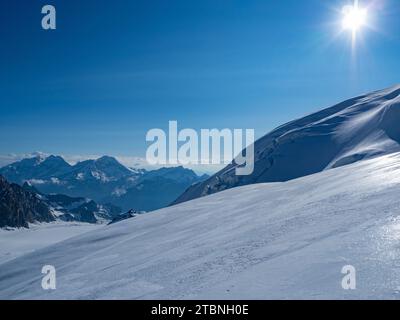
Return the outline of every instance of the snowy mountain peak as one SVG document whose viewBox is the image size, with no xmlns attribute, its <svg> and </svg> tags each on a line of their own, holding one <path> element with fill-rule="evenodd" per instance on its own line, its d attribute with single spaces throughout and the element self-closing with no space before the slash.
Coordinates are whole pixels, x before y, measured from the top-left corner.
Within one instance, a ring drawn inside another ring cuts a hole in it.
<svg viewBox="0 0 400 320">
<path fill-rule="evenodd" d="M 0 169 L 0 174 L 10 181 L 23 185 L 26 181 L 40 192 L 46 194 L 63 194 L 73 197 L 84 197 L 92 199 L 99 203 L 109 203 L 127 210 L 131 208 L 147 211 L 160 208 L 168 205 L 181 194 L 191 185 L 205 179 L 205 177 L 198 177 L 192 170 L 181 167 L 172 168 L 163 168 L 151 171 L 143 169 L 131 169 L 126 167 L 113 157 L 106 156 L 96 159 L 85 160 L 72 165 L 68 164 L 62 157 L 51 155 L 38 164 L 35 158 L 18 161 Z M 25 184 L 27 190 L 29 185 Z"/>
<path fill-rule="evenodd" d="M 345 165 L 369 158 L 400 151 L 400 88 L 400 84 L 390 88 L 359 96 L 348 100 L 331 107 L 290 122 L 277 128 L 257 141 L 255 145 L 255 169 L 252 175 L 246 176 L 235 176 L 235 165 L 231 164 L 204 182 L 191 187 L 174 202 L 177 203 L 203 196 L 241 185 L 265 182 L 278 182 L 290 180 L 325 170 Z"/>
<path fill-rule="evenodd" d="M 109 156 L 103 156 L 94 161 L 97 163 L 108 164 L 118 165 L 122 165 L 118 162 L 118 160 L 113 157 Z"/>
<path fill-rule="evenodd" d="M 41 163 L 44 165 L 50 166 L 67 168 L 70 167 L 70 164 L 64 160 L 65 159 L 60 156 L 57 156 L 51 155 L 43 159 Z"/>
</svg>

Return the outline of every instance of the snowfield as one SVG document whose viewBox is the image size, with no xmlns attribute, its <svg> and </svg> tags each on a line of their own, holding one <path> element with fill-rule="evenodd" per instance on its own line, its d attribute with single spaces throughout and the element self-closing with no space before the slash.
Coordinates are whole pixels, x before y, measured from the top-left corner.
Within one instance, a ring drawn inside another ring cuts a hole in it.
<svg viewBox="0 0 400 320">
<path fill-rule="evenodd" d="M 30 224 L 30 228 L 28 229 L 23 228 L 10 230 L 0 229 L 0 264 L 20 256 L 48 246 L 86 232 L 100 228 L 102 225 L 74 222 L 67 222 L 58 221 L 50 223 L 44 223 Z"/>
<path fill-rule="evenodd" d="M 400 153 L 393 153 L 286 182 L 251 185 L 232 189 L 206 197 L 143 215 L 78 236 L 23 256 L 0 265 L 0 299 L 253 299 L 400 299 Z M 46 291 L 41 288 L 41 267 L 50 264 L 57 269 L 57 290 Z M 357 290 L 342 290 L 342 268 L 345 264 L 356 267 Z"/>
</svg>

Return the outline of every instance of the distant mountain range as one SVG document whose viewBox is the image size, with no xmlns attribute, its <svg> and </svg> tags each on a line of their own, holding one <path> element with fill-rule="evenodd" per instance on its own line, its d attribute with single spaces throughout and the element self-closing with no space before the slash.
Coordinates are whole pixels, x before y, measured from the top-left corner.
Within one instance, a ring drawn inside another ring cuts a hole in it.
<svg viewBox="0 0 400 320">
<path fill-rule="evenodd" d="M 90 199 L 81 197 L 72 197 L 62 194 L 46 194 L 42 193 L 29 183 L 25 182 L 22 187 L 26 190 L 36 194 L 38 198 L 48 205 L 55 216 L 60 219 L 66 221 L 77 221 L 91 223 L 95 223 L 101 220 L 112 220 L 122 212 L 121 208 L 118 207 L 111 204 L 98 204 L 94 201 Z"/>
<path fill-rule="evenodd" d="M 0 173 L 9 181 L 21 185 L 28 183 L 40 193 L 45 194 L 60 194 L 71 197 L 86 198 L 92 199 L 101 205 L 108 204 L 119 207 L 125 211 L 132 209 L 140 211 L 150 211 L 167 206 L 189 187 L 208 178 L 207 175 L 199 176 L 192 170 L 181 167 L 162 168 L 154 171 L 149 171 L 142 169 L 130 169 L 121 164 L 114 157 L 105 156 L 95 160 L 86 160 L 70 166 L 61 156 L 46 156 L 38 155 L 8 165 L 0 169 Z"/>
<path fill-rule="evenodd" d="M 231 164 L 202 183 L 192 186 L 173 203 L 176 204 L 231 188 L 250 184 L 270 182 L 281 182 L 316 173 L 328 169 L 338 167 L 365 159 L 394 152 L 400 151 L 400 86 L 395 86 L 390 88 L 357 97 L 283 125 L 279 127 L 255 142 L 255 170 L 250 176 L 237 176 L 235 172 L 236 164 Z"/>
</svg>

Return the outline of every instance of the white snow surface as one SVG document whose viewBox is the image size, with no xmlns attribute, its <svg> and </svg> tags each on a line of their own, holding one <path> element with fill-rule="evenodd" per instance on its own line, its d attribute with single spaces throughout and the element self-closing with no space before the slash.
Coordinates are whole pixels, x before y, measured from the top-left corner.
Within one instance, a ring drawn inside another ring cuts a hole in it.
<svg viewBox="0 0 400 320">
<path fill-rule="evenodd" d="M 277 128 L 256 141 L 254 147 L 255 155 L 254 170 L 252 174 L 247 176 L 237 176 L 235 168 L 239 165 L 231 164 L 199 185 L 193 186 L 177 199 L 176 204 L 233 187 L 257 183 L 280 182 L 286 181 L 375 157 L 400 151 L 400 84 L 387 89 L 378 91 L 353 98 L 285 124 Z"/>
<path fill-rule="evenodd" d="M 0 265 L 0 299 L 260 299 L 400 299 L 400 153 L 393 153 L 286 182 L 249 185 L 229 190 L 143 215 L 72 238 Z M 55 265 L 57 272 L 57 290 L 46 291 L 41 288 L 41 267 L 48 264 Z M 357 290 L 343 290 L 341 284 L 344 275 L 340 272 L 345 264 L 356 267 Z"/>
<path fill-rule="evenodd" d="M 100 225 L 76 222 L 65 222 L 57 221 L 55 222 L 30 224 L 29 230 L 25 228 L 5 229 L 0 229 L 0 264 L 4 263 L 23 255 L 59 242 L 86 232 L 100 228 Z M 55 211 L 56 215 L 62 214 Z"/>
</svg>

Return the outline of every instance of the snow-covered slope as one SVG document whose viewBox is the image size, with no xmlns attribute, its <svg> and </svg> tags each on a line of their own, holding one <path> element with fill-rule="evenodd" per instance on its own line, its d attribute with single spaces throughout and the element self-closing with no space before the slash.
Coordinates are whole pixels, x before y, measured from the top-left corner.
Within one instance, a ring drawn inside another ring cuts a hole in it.
<svg viewBox="0 0 400 320">
<path fill-rule="evenodd" d="M 26 254 L 43 248 L 56 243 L 89 231 L 101 228 L 104 225 L 96 224 L 92 224 L 77 222 L 63 222 L 57 221 L 55 222 L 30 224 L 29 229 L 21 228 L 20 229 L 8 230 L 0 229 L 0 264 Z"/>
<path fill-rule="evenodd" d="M 114 298 L 144 299 L 155 298 L 219 298 L 226 299 L 313 298 L 400 298 L 400 292 L 400 196 L 400 153 L 395 153 L 337 168 L 283 183 L 256 184 L 232 189 L 206 197 L 136 217 L 65 241 L 0 265 L 0 299 L 91 299 Z M 49 264 L 55 266 L 57 271 L 57 289 L 53 291 L 41 290 L 41 267 Z M 357 272 L 357 290 L 343 290 L 341 286 L 343 275 L 341 271 L 344 265 L 353 265 Z"/>
<path fill-rule="evenodd" d="M 255 142 L 255 169 L 253 174 L 248 176 L 235 176 L 235 165 L 231 164 L 204 182 L 191 187 L 174 202 L 179 203 L 230 188 L 249 184 L 265 182 L 281 182 L 311 174 L 376 156 L 386 154 L 400 150 L 400 85 L 388 89 L 357 97 L 279 127 Z"/>
</svg>

